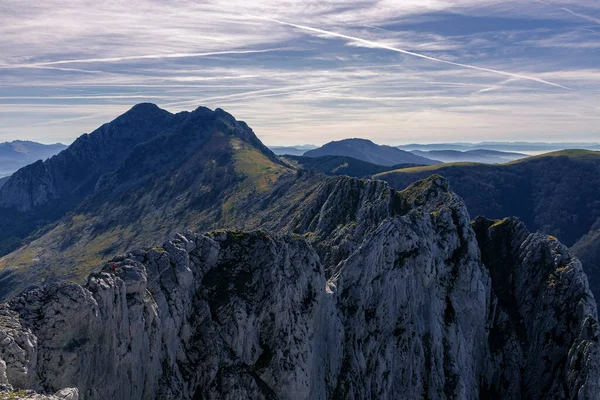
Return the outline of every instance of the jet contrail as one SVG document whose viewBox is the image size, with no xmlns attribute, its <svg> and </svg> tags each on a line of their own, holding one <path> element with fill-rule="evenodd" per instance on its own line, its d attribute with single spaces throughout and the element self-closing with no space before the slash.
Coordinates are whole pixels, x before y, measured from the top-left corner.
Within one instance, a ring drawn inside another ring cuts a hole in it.
<svg viewBox="0 0 600 400">
<path fill-rule="evenodd" d="M 585 19 L 589 21 L 591 21 L 597 24 L 600 24 L 600 19 L 598 18 L 575 12 L 568 8 L 559 6 L 542 0 L 535 0 L 539 3 L 552 7 L 556 7 L 556 8 L 571 14 L 574 16 Z"/>
<path fill-rule="evenodd" d="M 360 38 L 325 30 L 297 24 L 282 21 L 270 18 L 248 15 L 248 17 L 260 20 L 273 22 L 278 24 L 292 27 L 303 30 L 330 36 L 337 37 L 362 43 L 375 47 L 392 51 L 436 62 L 460 67 L 475 70 L 497 74 L 514 78 L 533 81 L 560 88 L 570 90 L 570 88 L 540 78 L 528 76 L 497 70 L 449 61 L 405 50 L 376 42 Z"/>
<path fill-rule="evenodd" d="M 600 24 L 600 19 L 596 18 L 583 14 L 577 13 L 567 8 L 563 7 L 560 8 L 560 9 L 573 15 L 578 17 L 597 23 L 595 24 Z"/>
<path fill-rule="evenodd" d="M 62 60 L 19 65 L 1 64 L 0 68 L 31 67 L 38 67 L 76 63 L 114 62 L 143 59 L 161 59 L 176 58 L 199 57 L 203 57 L 219 55 L 249 54 L 270 52 L 280 50 L 282 49 L 265 49 L 261 50 L 235 50 L 215 52 L 195 53 L 182 53 L 160 54 L 143 55 L 105 58 L 92 58 L 84 59 Z"/>
</svg>

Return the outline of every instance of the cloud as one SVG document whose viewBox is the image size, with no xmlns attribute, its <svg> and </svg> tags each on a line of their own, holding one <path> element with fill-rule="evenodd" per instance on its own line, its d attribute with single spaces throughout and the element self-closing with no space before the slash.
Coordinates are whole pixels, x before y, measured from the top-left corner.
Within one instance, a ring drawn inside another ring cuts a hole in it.
<svg viewBox="0 0 600 400">
<path fill-rule="evenodd" d="M 396 52 L 420 58 L 439 63 L 485 72 L 521 79 L 533 81 L 544 84 L 569 90 L 570 88 L 545 80 L 536 77 L 503 71 L 466 64 L 449 61 L 402 49 L 373 41 L 347 35 L 303 25 L 295 24 L 270 18 L 254 16 L 249 16 L 252 18 L 268 21 L 315 33 L 344 39 L 365 44 L 366 45 Z"/>
<path fill-rule="evenodd" d="M 199 53 L 182 53 L 160 54 L 143 55 L 116 57 L 100 58 L 70 59 L 72 60 L 61 60 L 45 62 L 39 62 L 28 64 L 0 64 L 0 68 L 47 67 L 57 65 L 79 63 L 107 63 L 136 60 L 159 59 L 184 58 L 190 58 L 205 57 L 225 55 L 237 55 L 263 53 L 278 51 L 283 49 L 263 49 L 261 50 L 235 50 L 211 52 Z M 75 70 L 75 71 L 92 72 L 92 71 Z M 70 69 L 62 69 L 66 71 Z"/>
<path fill-rule="evenodd" d="M 541 0 L 536 0 L 537 2 L 547 6 L 554 7 L 555 7 L 559 10 L 561 10 L 574 16 L 593 22 L 597 24 L 600 24 L 600 19 L 595 17 L 580 13 L 572 11 L 572 10 L 566 7 L 556 6 L 555 4 L 551 3 Z"/>
<path fill-rule="evenodd" d="M 491 137 L 498 140 L 513 137 L 542 140 L 549 134 L 600 135 L 597 100 L 600 95 L 600 54 L 596 53 L 600 37 L 587 31 L 596 25 L 556 7 L 519 0 L 381 0 L 368 2 L 363 0 L 262 0 L 254 3 L 242 0 L 114 1 L 110 2 L 5 0 L 0 8 L 0 93 L 0 140 L 19 138 L 48 141 L 64 140 L 92 130 L 130 108 L 134 102 L 152 101 L 174 112 L 199 106 L 222 107 L 250 124 L 260 137 L 271 144 L 291 144 L 301 141 L 323 142 L 346 136 L 366 136 L 383 143 L 399 143 L 405 140 L 456 140 Z M 562 0 L 559 7 L 590 16 L 600 10 L 597 0 Z M 244 16 L 250 14 L 325 29 L 325 34 Z M 561 91 L 551 84 L 573 88 Z M 401 49 L 406 57 L 397 57 Z"/>
</svg>

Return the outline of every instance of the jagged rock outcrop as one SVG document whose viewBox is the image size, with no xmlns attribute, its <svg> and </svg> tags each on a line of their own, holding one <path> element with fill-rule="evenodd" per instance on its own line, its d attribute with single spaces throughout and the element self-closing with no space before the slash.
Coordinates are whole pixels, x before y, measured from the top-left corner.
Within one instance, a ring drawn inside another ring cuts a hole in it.
<svg viewBox="0 0 600 400">
<path fill-rule="evenodd" d="M 528 233 L 518 222 L 489 223 L 479 219 L 472 227 L 462 200 L 452 193 L 442 178 L 434 176 L 398 193 L 377 182 L 367 184 L 372 209 L 363 207 L 356 226 L 371 218 L 379 223 L 357 235 L 348 255 L 325 272 L 319 256 L 307 239 L 297 235 L 279 236 L 262 232 L 218 231 L 204 235 L 184 234 L 158 248 L 136 251 L 118 257 L 90 277 L 85 287 L 70 283 L 55 284 L 22 294 L 0 309 L 0 358 L 6 362 L 6 380 L 15 387 L 51 393 L 64 388 L 77 387 L 82 399 L 172 399 L 213 398 L 226 399 L 431 398 L 435 399 L 520 398 L 593 398 L 600 390 L 597 319 L 595 306 L 580 265 L 557 241 Z M 309 217 L 325 233 L 339 215 Z"/>
<path fill-rule="evenodd" d="M 16 367 L 7 370 L 8 380 L 16 387 L 24 387 L 51 392 L 63 387 L 77 386 L 85 398 L 114 398 L 125 399 L 146 398 L 177 399 L 199 397 L 255 398 L 286 397 L 291 393 L 298 393 L 298 398 L 308 398 L 311 380 L 315 379 L 313 341 L 318 315 L 317 310 L 325 295 L 325 280 L 316 254 L 304 240 L 274 237 L 263 233 L 218 232 L 205 236 L 182 236 L 160 248 L 137 252 L 118 258 L 101 272 L 91 276 L 87 285 L 61 284 L 30 292 L 12 302 L 1 312 L 5 319 L 1 330 L 11 341 L 0 350 L 0 356 Z"/>
<path fill-rule="evenodd" d="M 474 223 L 483 260 L 490 273 L 494 298 L 490 315 L 490 330 L 489 341 L 492 352 L 493 364 L 507 366 L 502 370 L 495 371 L 491 384 L 484 392 L 490 397 L 500 398 L 522 396 L 526 398 L 569 398 L 592 399 L 600 396 L 600 357 L 598 342 L 600 338 L 595 301 L 589 289 L 587 279 L 578 260 L 570 255 L 569 250 L 554 238 L 537 233 L 530 233 L 520 221 L 510 218 L 494 222 L 480 217 Z"/>
</svg>

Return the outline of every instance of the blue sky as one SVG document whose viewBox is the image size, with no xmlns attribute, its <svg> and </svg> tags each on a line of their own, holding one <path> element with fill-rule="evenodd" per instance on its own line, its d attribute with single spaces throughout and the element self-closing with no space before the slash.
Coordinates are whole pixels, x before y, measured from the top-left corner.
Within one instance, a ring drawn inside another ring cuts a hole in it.
<svg viewBox="0 0 600 400">
<path fill-rule="evenodd" d="M 289 1 L 219 1 L 58 1 L 2 0 L 0 14 L 0 141 L 19 139 L 68 143 L 81 134 L 91 131 L 140 102 L 149 101 L 174 112 L 203 106 L 223 108 L 249 124 L 267 145 L 311 143 L 318 144 L 347 137 L 363 137 L 382 143 L 507 140 L 550 141 L 600 141 L 600 2 L 596 0 L 565 1 L 523 0 Z"/>
</svg>

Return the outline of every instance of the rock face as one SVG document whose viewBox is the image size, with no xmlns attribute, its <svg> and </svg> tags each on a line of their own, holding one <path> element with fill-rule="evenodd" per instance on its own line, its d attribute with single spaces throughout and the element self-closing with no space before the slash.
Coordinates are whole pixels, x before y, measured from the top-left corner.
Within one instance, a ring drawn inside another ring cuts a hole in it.
<svg viewBox="0 0 600 400">
<path fill-rule="evenodd" d="M 580 265 L 559 242 L 526 231 L 517 221 L 492 222 L 480 219 L 472 227 L 465 206 L 441 178 L 435 176 L 399 193 L 378 182 L 364 183 L 361 207 L 340 207 L 340 214 L 359 209 L 357 226 L 366 228 L 347 237 L 329 229 L 341 215 L 310 215 L 306 223 L 321 226 L 314 232 L 347 238 L 346 254 L 338 260 L 322 248 L 323 260 L 306 239 L 297 235 L 279 236 L 262 232 L 218 231 L 204 235 L 184 234 L 158 248 L 135 251 L 118 257 L 90 277 L 85 287 L 65 282 L 24 293 L 0 309 L 0 357 L 6 364 L 6 381 L 16 388 L 52 393 L 65 388 L 77 388 L 82 399 L 240 399 L 431 398 L 436 399 L 519 398 L 595 398 L 600 391 L 597 317 L 595 306 Z"/>
<path fill-rule="evenodd" d="M 598 346 L 599 334 L 596 307 L 580 262 L 571 256 L 568 249 L 554 238 L 537 233 L 529 233 L 522 222 L 512 219 L 493 221 L 479 218 L 473 223 L 481 249 L 482 259 L 491 274 L 494 298 L 490 315 L 490 331 L 489 340 L 494 364 L 510 366 L 501 371 L 496 371 L 490 385 L 486 390 L 488 396 L 501 398 L 521 395 L 526 398 L 577 398 L 591 399 L 600 396 L 600 358 Z"/>
</svg>

